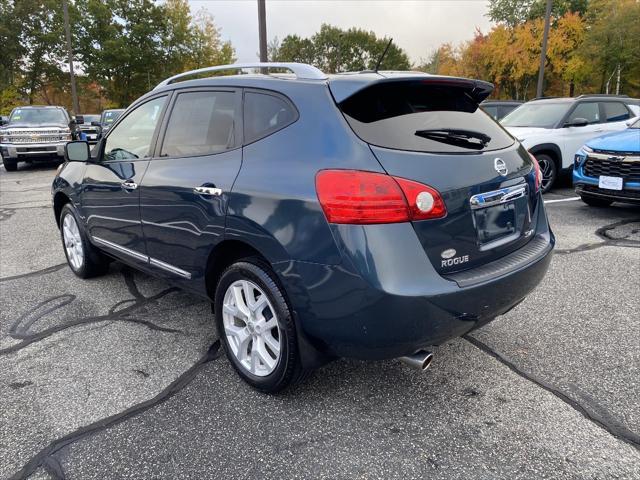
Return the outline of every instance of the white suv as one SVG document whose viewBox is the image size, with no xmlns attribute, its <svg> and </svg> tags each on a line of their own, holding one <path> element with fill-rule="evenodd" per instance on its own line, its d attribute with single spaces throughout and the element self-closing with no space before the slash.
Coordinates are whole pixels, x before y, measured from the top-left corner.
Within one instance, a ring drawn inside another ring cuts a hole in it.
<svg viewBox="0 0 640 480">
<path fill-rule="evenodd" d="M 527 148 L 537 159 L 543 173 L 542 192 L 548 191 L 557 179 L 561 171 L 568 173 L 572 166 L 575 153 L 589 139 L 600 136 L 606 133 L 626 128 L 626 121 L 640 114 L 640 108 L 635 100 L 628 97 L 609 95 L 583 95 L 576 98 L 543 98 L 530 101 L 522 105 L 501 120 L 501 124 Z"/>
</svg>

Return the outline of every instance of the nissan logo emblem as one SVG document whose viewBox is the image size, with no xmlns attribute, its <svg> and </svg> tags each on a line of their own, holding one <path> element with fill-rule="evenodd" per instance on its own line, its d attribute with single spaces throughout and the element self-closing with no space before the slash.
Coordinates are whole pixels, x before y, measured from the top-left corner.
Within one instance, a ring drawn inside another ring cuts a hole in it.
<svg viewBox="0 0 640 480">
<path fill-rule="evenodd" d="M 508 173 L 508 169 L 505 162 L 500 158 L 495 158 L 494 161 L 494 167 L 497 172 L 502 176 L 506 176 Z"/>
</svg>

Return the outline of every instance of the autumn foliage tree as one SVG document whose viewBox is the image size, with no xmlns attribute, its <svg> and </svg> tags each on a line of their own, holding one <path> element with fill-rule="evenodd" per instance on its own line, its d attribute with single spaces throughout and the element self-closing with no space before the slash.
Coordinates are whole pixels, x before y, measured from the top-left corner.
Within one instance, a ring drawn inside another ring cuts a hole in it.
<svg viewBox="0 0 640 480">
<path fill-rule="evenodd" d="M 584 2 L 575 1 L 553 2 L 557 9 L 559 4 L 565 12 L 561 15 L 553 17 L 548 42 L 545 73 L 545 95 L 568 95 L 605 92 L 608 80 L 620 69 L 621 75 L 620 92 L 633 96 L 640 96 L 640 2 L 633 0 L 591 0 L 587 7 Z M 495 84 L 494 97 L 501 98 L 530 99 L 534 96 L 539 65 L 544 21 L 540 15 L 534 13 L 539 10 L 538 2 L 530 1 L 528 7 L 523 10 L 522 3 L 509 0 L 495 0 L 492 5 L 500 4 L 502 20 L 486 34 L 477 30 L 472 40 L 457 46 L 445 43 L 433 55 L 429 62 L 422 65 L 421 69 L 433 73 L 464 76 L 489 80 Z M 572 4 L 579 11 L 571 11 Z"/>
</svg>

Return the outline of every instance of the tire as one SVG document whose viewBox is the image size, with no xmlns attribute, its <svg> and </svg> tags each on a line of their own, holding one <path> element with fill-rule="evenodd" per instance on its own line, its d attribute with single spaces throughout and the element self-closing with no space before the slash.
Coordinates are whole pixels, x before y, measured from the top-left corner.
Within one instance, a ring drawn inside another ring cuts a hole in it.
<svg viewBox="0 0 640 480">
<path fill-rule="evenodd" d="M 240 260 L 226 269 L 221 276 L 217 286 L 214 300 L 215 316 L 219 336 L 223 343 L 229 360 L 240 377 L 251 386 L 265 393 L 275 393 L 302 381 L 310 371 L 303 369 L 300 359 L 295 322 L 284 291 L 279 285 L 271 268 L 258 258 L 252 257 Z M 277 344 L 278 352 L 274 348 Z"/>
<path fill-rule="evenodd" d="M 586 204 L 591 207 L 595 207 L 600 208 L 609 207 L 614 201 L 610 200 L 598 198 L 587 196 L 580 196 L 581 200 Z"/>
<path fill-rule="evenodd" d="M 3 159 L 3 163 L 6 171 L 8 172 L 12 172 L 17 171 L 17 167 L 18 163 L 17 160 L 15 160 L 5 159 L 7 158 Z"/>
<path fill-rule="evenodd" d="M 60 232 L 63 249 L 69 266 L 73 273 L 79 277 L 84 279 L 102 275 L 108 271 L 110 261 L 106 256 L 90 243 L 75 210 L 69 202 L 63 206 L 60 216 Z"/>
<path fill-rule="evenodd" d="M 542 171 L 543 177 L 541 188 L 541 193 L 546 193 L 552 188 L 556 181 L 558 177 L 558 169 L 556 164 L 552 157 L 548 155 L 544 154 L 534 154 L 535 157 L 539 164 Z"/>
</svg>

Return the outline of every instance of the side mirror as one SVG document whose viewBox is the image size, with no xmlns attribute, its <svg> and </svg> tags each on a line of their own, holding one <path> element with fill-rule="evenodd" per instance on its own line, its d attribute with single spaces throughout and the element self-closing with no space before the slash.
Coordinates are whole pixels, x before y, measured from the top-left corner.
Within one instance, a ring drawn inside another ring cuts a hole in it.
<svg viewBox="0 0 640 480">
<path fill-rule="evenodd" d="M 8 117 L 2 116 L 0 116 L 0 126 L 3 126 L 8 124 Z"/>
<path fill-rule="evenodd" d="M 89 161 L 90 157 L 90 148 L 88 142 L 84 141 L 70 141 L 65 146 L 65 160 L 72 162 L 85 162 Z"/>
<path fill-rule="evenodd" d="M 588 125 L 589 121 L 588 120 L 584 118 L 578 117 L 579 118 L 575 118 L 571 121 L 566 123 L 565 126 L 568 127 L 583 127 Z"/>
<path fill-rule="evenodd" d="M 637 116 L 630 119 L 625 122 L 626 126 L 629 127 L 637 121 L 640 117 L 640 116 Z M 0 119 L 0 125 L 2 124 Z"/>
</svg>

